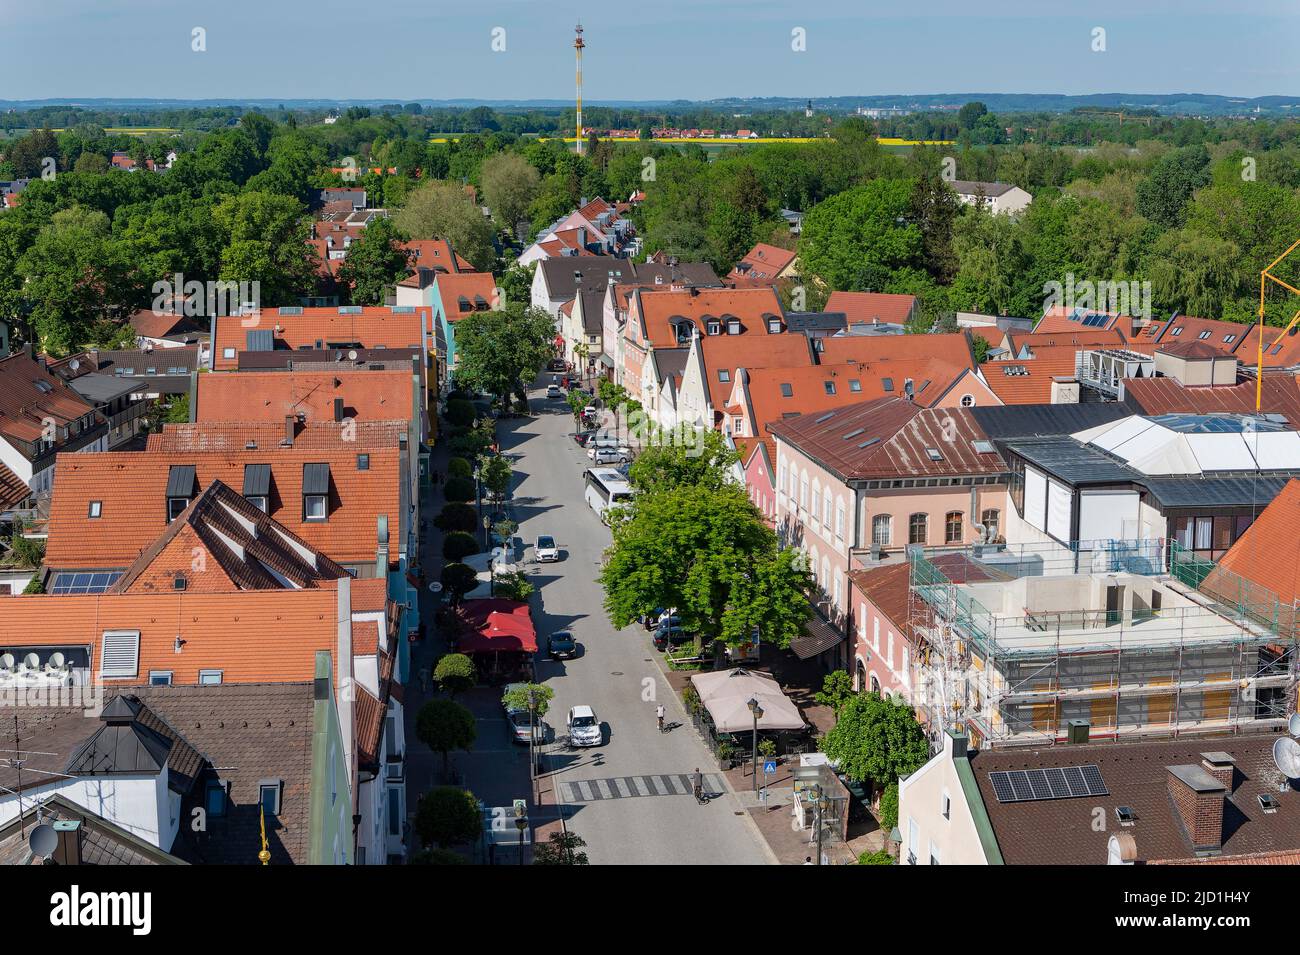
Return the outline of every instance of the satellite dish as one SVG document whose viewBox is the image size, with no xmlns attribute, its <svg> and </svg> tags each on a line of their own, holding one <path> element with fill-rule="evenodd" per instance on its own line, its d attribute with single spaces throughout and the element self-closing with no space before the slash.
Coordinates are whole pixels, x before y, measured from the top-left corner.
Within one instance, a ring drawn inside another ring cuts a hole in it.
<svg viewBox="0 0 1300 955">
<path fill-rule="evenodd" d="M 1300 737 L 1300 712 L 1291 716 L 1288 723 L 1288 732 L 1293 736 Z"/>
<path fill-rule="evenodd" d="M 356 350 L 348 350 L 347 356 L 350 361 L 356 361 L 358 357 L 358 354 Z"/>
<path fill-rule="evenodd" d="M 33 855 L 48 859 L 53 853 L 58 843 L 58 837 L 53 827 L 47 824 L 42 824 L 35 827 L 29 835 L 29 846 Z"/>
<path fill-rule="evenodd" d="M 1276 740 L 1273 747 L 1273 757 L 1276 768 L 1290 779 L 1300 778 L 1300 744 L 1287 736 Z"/>
<path fill-rule="evenodd" d="M 80 361 L 75 358 L 70 361 L 69 367 L 73 372 L 77 371 L 80 367 Z"/>
</svg>

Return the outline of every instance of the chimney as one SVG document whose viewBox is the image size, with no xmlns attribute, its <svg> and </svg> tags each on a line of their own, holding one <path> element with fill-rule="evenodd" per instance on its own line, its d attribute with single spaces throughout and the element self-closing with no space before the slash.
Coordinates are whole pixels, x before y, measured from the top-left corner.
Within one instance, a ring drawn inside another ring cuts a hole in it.
<svg viewBox="0 0 1300 955">
<path fill-rule="evenodd" d="M 963 730 L 949 729 L 945 731 L 944 744 L 945 752 L 952 758 L 966 758 L 968 753 L 968 738 Z"/>
<path fill-rule="evenodd" d="M 342 422 L 344 418 L 344 399 L 336 396 L 333 400 L 333 407 L 334 421 L 337 423 Z"/>
<path fill-rule="evenodd" d="M 1224 804 L 1228 790 L 1221 781 L 1213 776 L 1200 765 L 1189 764 L 1168 767 L 1167 788 L 1176 813 L 1196 855 L 1208 855 L 1220 853 L 1222 846 Z"/>
<path fill-rule="evenodd" d="M 82 848 L 83 828 L 80 820 L 58 820 L 53 823 L 53 828 L 57 836 L 57 841 L 52 860 L 58 865 L 82 865 Z"/>
<path fill-rule="evenodd" d="M 1206 771 L 1223 785 L 1230 796 L 1233 791 L 1235 778 L 1235 759 L 1231 754 L 1219 751 L 1201 753 L 1202 761 L 1201 765 Z"/>
<path fill-rule="evenodd" d="M 1080 400 L 1080 387 L 1078 379 L 1059 377 L 1052 380 L 1050 398 L 1050 404 L 1078 404 Z"/>
<path fill-rule="evenodd" d="M 284 438 L 281 443 L 285 446 L 292 446 L 295 438 L 296 418 L 293 414 L 285 416 L 285 433 Z"/>
<path fill-rule="evenodd" d="M 579 249 L 585 249 L 587 245 L 587 231 L 585 227 L 579 227 L 577 230 L 577 238 Z"/>
</svg>

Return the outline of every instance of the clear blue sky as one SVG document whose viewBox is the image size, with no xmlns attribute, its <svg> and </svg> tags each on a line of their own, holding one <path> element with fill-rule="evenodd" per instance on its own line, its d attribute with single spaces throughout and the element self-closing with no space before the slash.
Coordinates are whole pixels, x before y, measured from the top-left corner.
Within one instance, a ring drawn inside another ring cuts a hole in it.
<svg viewBox="0 0 1300 955">
<path fill-rule="evenodd" d="M 911 0 L 645 0 L 565 4 L 547 0 L 346 0 L 11 0 L 0 4 L 0 98 L 135 96 L 182 98 L 496 99 L 569 98 L 573 90 L 572 26 L 581 18 L 589 44 L 585 61 L 586 99 L 705 99 L 721 96 L 815 96 L 964 92 L 1196 92 L 1243 96 L 1300 94 L 1300 4 L 1292 0 Z M 191 29 L 207 30 L 207 52 L 191 51 Z M 791 29 L 806 29 L 807 52 L 791 51 Z M 1107 52 L 1091 51 L 1093 27 L 1106 28 Z M 506 29 L 506 52 L 491 52 L 492 28 Z"/>
</svg>

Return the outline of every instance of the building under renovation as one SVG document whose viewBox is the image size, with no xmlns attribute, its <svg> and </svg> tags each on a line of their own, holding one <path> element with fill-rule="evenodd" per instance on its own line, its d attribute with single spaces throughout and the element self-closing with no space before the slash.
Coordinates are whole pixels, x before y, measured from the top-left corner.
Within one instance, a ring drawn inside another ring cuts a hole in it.
<svg viewBox="0 0 1300 955">
<path fill-rule="evenodd" d="M 1161 540 L 1105 541 L 911 551 L 911 626 L 918 671 L 913 701 L 935 738 L 946 729 L 962 728 L 978 746 L 1028 745 L 1235 732 L 1285 726 L 1296 675 L 1294 612 L 1270 594 L 1237 578 L 1210 561 Z"/>
</svg>

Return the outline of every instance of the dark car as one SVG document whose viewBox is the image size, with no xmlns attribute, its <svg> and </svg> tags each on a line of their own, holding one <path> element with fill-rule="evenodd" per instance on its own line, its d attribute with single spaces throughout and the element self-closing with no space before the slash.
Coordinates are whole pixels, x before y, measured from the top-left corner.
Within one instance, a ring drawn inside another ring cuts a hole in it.
<svg viewBox="0 0 1300 955">
<path fill-rule="evenodd" d="M 585 448 L 597 433 L 597 429 L 591 429 L 573 433 L 571 437 L 581 447 Z"/>
<path fill-rule="evenodd" d="M 552 660 L 562 659 L 571 659 L 575 657 L 577 652 L 577 644 L 572 633 L 566 630 L 560 630 L 549 635 L 547 642 L 547 654 Z"/>
<path fill-rule="evenodd" d="M 547 369 L 551 372 L 563 372 L 567 370 L 566 362 L 560 358 L 554 358 L 548 362 Z"/>
<path fill-rule="evenodd" d="M 665 650 L 670 646 L 676 646 L 693 641 L 694 635 L 683 630 L 678 617 L 669 617 L 660 621 L 653 633 L 653 644 L 657 650 Z"/>
</svg>

